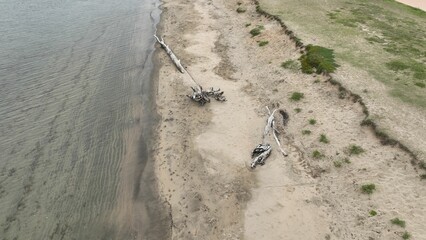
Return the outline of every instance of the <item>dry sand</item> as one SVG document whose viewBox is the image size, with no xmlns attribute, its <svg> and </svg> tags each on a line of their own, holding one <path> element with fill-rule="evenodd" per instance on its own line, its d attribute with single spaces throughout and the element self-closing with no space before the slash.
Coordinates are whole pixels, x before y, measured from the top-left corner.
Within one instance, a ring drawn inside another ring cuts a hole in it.
<svg viewBox="0 0 426 240">
<path fill-rule="evenodd" d="M 425 11 L 426 11 L 426 1 L 424 0 L 397 0 L 397 1 L 413 7 L 421 9 Z"/>
<path fill-rule="evenodd" d="M 172 239 L 385 239 L 400 239 L 404 231 L 410 232 L 412 239 L 426 239 L 426 184 L 419 179 L 419 171 L 412 166 L 408 155 L 396 148 L 381 145 L 369 128 L 360 127 L 359 123 L 363 118 L 362 107 L 348 99 L 338 99 L 339 91 L 320 76 L 307 75 L 281 68 L 279 64 L 289 59 L 297 59 L 300 55 L 299 51 L 276 22 L 262 17 L 257 14 L 251 1 L 241 1 L 241 6 L 247 9 L 246 13 L 237 14 L 237 1 L 216 0 L 174 1 L 164 1 L 161 34 L 198 83 L 205 87 L 221 87 L 228 99 L 226 103 L 212 102 L 202 108 L 185 98 L 194 84 L 189 76 L 178 72 L 164 52 L 158 52 L 162 66 L 159 73 L 158 110 L 162 118 L 158 131 L 159 135 L 155 166 L 161 196 L 170 208 Z M 247 167 L 253 147 L 261 142 L 262 132 L 267 116 L 265 106 L 285 108 L 291 117 L 281 136 L 281 140 L 289 153 L 288 157 L 281 156 L 274 145 L 273 153 L 264 166 L 251 170 Z M 366 152 L 358 156 L 349 156 L 345 150 L 351 143 L 361 146 Z M 371 195 L 362 194 L 359 187 L 366 183 L 374 183 L 378 189 Z M 301 102 L 289 102 L 289 95 L 295 91 L 303 92 L 305 97 Z M 252 38 L 248 32 L 256 25 L 262 25 L 266 28 L 261 35 Z M 391 225 L 390 220 L 396 217 L 406 220 L 406 229 Z M 331 141 L 327 144 L 318 142 L 320 134 L 326 134 Z M 320 159 L 311 158 L 315 149 L 325 155 Z M 343 162 L 343 158 L 349 158 L 351 163 L 342 163 L 342 167 L 335 167 L 334 162 Z M 257 41 L 268 40 L 267 46 L 259 47 Z M 311 130 L 311 135 L 302 135 L 302 128 Z M 312 117 L 318 121 L 314 126 L 307 123 Z M 377 210 L 378 216 L 369 216 L 369 210 Z M 294 108 L 302 108 L 300 113 L 295 113 Z"/>
</svg>

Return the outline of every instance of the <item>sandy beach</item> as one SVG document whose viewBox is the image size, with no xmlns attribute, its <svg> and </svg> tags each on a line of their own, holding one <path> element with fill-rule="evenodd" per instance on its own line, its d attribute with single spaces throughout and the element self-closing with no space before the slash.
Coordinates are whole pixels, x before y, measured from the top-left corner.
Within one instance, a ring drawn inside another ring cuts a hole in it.
<svg viewBox="0 0 426 240">
<path fill-rule="evenodd" d="M 222 88 L 228 100 L 223 103 L 214 101 L 202 107 L 191 101 L 185 96 L 195 84 L 189 75 L 179 73 L 166 54 L 158 47 L 157 55 L 161 64 L 157 94 L 158 114 L 162 117 L 159 124 L 154 167 L 160 195 L 168 209 L 171 220 L 171 239 L 313 239 L 400 239 L 406 231 L 414 239 L 426 239 L 426 185 L 419 178 L 420 170 L 411 164 L 411 156 L 397 148 L 382 145 L 370 128 L 359 126 L 364 116 L 360 104 L 347 97 L 339 97 L 339 88 L 331 85 L 324 76 L 303 74 L 299 71 L 280 68 L 282 61 L 299 59 L 300 51 L 277 22 L 259 15 L 252 0 L 231 1 L 218 0 L 179 1 L 165 0 L 163 6 L 161 25 L 158 33 L 175 52 L 197 83 L 205 87 Z M 289 123 L 281 128 L 280 140 L 289 154 L 286 158 L 279 151 L 272 139 L 273 150 L 265 165 L 253 170 L 249 168 L 251 150 L 261 142 L 267 114 L 266 107 L 284 109 L 289 115 Z M 375 184 L 377 190 L 371 195 L 362 193 L 361 187 L 366 184 Z M 289 96 L 294 92 L 302 92 L 305 96 L 300 102 L 290 101 Z M 358 155 L 351 154 L 348 148 L 352 145 L 359 146 L 365 151 Z M 390 219 L 401 218 L 407 223 L 405 228 L 392 224 Z M 253 37 L 249 33 L 255 26 L 263 26 L 262 34 Z M 329 139 L 328 143 L 318 141 L 322 133 Z M 268 44 L 260 47 L 258 42 L 266 40 Z M 309 119 L 316 119 L 316 124 L 309 124 Z M 246 11 L 240 13 L 235 10 L 239 7 Z M 321 154 L 317 158 L 312 155 L 317 151 Z"/>
</svg>

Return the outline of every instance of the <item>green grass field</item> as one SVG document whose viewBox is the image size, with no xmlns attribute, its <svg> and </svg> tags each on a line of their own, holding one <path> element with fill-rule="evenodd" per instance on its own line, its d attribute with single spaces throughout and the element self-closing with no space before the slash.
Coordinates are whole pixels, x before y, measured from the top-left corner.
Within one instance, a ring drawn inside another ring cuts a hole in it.
<svg viewBox="0 0 426 240">
<path fill-rule="evenodd" d="M 296 34 L 306 44 L 313 44 L 325 47 L 333 50 L 338 64 L 347 63 L 358 69 L 367 71 L 373 78 L 386 84 L 390 89 L 390 94 L 404 101 L 426 109 L 426 12 L 389 0 L 378 0 L 374 1 L 362 0 L 345 1 L 341 0 L 259 0 L 262 9 L 281 18 Z"/>
</svg>

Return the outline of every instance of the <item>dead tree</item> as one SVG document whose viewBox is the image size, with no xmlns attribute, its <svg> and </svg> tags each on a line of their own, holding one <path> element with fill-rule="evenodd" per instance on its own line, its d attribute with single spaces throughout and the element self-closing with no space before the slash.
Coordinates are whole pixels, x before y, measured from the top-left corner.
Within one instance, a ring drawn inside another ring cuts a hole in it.
<svg viewBox="0 0 426 240">
<path fill-rule="evenodd" d="M 203 90 L 202 86 L 198 84 L 192 76 L 182 65 L 180 61 L 167 44 L 165 43 L 163 38 L 159 39 L 155 34 L 154 36 L 157 41 L 166 52 L 169 56 L 175 65 L 181 73 L 187 73 L 192 80 L 196 86 L 197 87 L 191 87 L 192 91 L 192 95 L 187 95 L 187 97 L 194 101 L 200 103 L 198 104 L 203 105 L 210 102 L 210 97 L 212 97 L 218 101 L 222 102 L 227 100 L 223 94 L 225 93 L 219 89 L 214 91 L 213 87 L 206 91 Z"/>
<path fill-rule="evenodd" d="M 250 166 L 253 170 L 257 165 L 263 165 L 265 164 L 265 160 L 269 157 L 272 149 L 271 145 L 267 142 L 267 137 L 271 131 L 274 138 L 281 152 L 284 156 L 288 155 L 284 149 L 282 147 L 277 135 L 278 132 L 276 128 L 274 113 L 279 109 L 275 109 L 271 114 L 271 112 L 268 107 L 267 108 L 269 115 L 264 131 L 263 136 L 263 140 L 262 144 L 260 144 L 253 150 L 252 155 L 252 161 Z M 287 115 L 286 114 L 287 118 L 283 123 L 285 125 L 288 120 L 288 113 Z M 281 110 L 280 109 L 280 113 L 283 114 L 282 112 L 286 113 L 285 111 Z"/>
<path fill-rule="evenodd" d="M 203 105 L 206 103 L 210 102 L 210 97 L 213 97 L 215 100 L 220 101 L 226 101 L 226 99 L 223 95 L 224 92 L 219 89 L 217 90 L 215 90 L 212 88 L 207 91 L 204 91 L 200 85 L 198 89 L 191 87 L 191 88 L 193 91 L 192 95 L 187 95 L 187 97 L 194 101 L 200 103 L 198 104 Z"/>
</svg>

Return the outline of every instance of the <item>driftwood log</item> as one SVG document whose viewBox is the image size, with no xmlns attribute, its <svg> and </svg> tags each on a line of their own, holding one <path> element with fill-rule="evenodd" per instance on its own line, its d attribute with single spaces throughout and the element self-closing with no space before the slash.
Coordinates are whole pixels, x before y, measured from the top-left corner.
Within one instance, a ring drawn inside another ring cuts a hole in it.
<svg viewBox="0 0 426 240">
<path fill-rule="evenodd" d="M 263 135 L 263 139 L 262 143 L 256 146 L 252 153 L 252 161 L 250 166 L 253 170 L 257 165 L 264 165 L 266 160 L 270 155 L 272 149 L 271 145 L 267 142 L 267 138 L 270 133 L 271 132 L 281 152 L 284 156 L 288 155 L 286 151 L 282 148 L 281 144 L 277 135 L 278 131 L 275 124 L 275 117 L 274 115 L 278 109 L 276 109 L 271 112 L 269 108 L 266 107 L 268 111 L 269 115 L 264 131 Z M 287 124 L 288 119 L 288 115 L 284 110 L 279 110 L 279 111 L 283 118 L 283 125 Z"/>
<path fill-rule="evenodd" d="M 272 149 L 270 145 L 271 144 L 260 144 L 253 150 L 252 155 L 252 161 L 250 166 L 253 170 L 257 165 L 263 165 L 265 164 L 265 160 L 269 157 L 270 154 Z"/>
<path fill-rule="evenodd" d="M 218 101 L 222 102 L 227 100 L 223 94 L 225 93 L 219 89 L 215 90 L 211 87 L 208 91 L 203 90 L 202 86 L 198 84 L 192 76 L 182 65 L 180 61 L 170 48 L 165 42 L 163 38 L 160 39 L 160 38 L 155 35 L 154 36 L 157 41 L 166 52 L 169 56 L 177 68 L 181 73 L 187 73 L 192 80 L 196 86 L 197 87 L 191 87 L 192 91 L 192 95 L 187 95 L 187 97 L 194 101 L 200 103 L 198 104 L 203 105 L 210 102 L 210 97 L 212 97 Z"/>
<path fill-rule="evenodd" d="M 203 105 L 210 102 L 210 97 L 212 97 L 218 101 L 226 101 L 226 99 L 223 95 L 224 92 L 219 89 L 218 90 L 214 90 L 213 88 L 208 89 L 210 90 L 204 91 L 203 89 L 200 85 L 198 88 L 191 87 L 191 88 L 193 91 L 192 95 L 187 95 L 187 97 L 194 101 L 200 103 L 198 104 Z"/>
<path fill-rule="evenodd" d="M 154 36 L 157 41 L 170 57 L 173 62 L 181 73 L 185 73 L 185 69 L 184 68 L 181 64 L 179 59 L 177 57 L 169 47 L 166 43 L 165 43 L 163 38 L 161 38 L 161 41 L 155 34 Z"/>
</svg>

